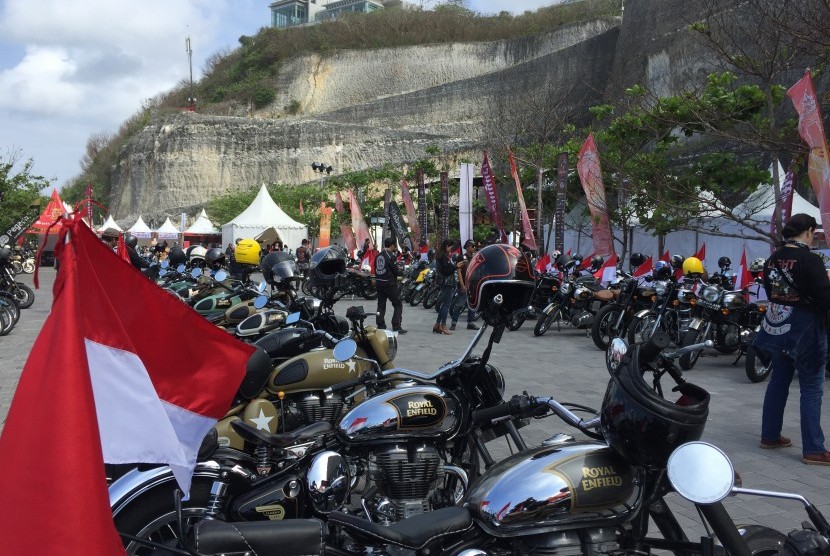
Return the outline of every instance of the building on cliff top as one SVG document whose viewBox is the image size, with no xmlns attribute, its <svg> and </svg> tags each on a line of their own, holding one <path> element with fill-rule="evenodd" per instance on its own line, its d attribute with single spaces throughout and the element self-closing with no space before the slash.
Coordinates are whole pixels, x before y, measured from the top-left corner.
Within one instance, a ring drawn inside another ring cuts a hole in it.
<svg viewBox="0 0 830 556">
<path fill-rule="evenodd" d="M 319 22 L 333 19 L 345 13 L 370 13 L 377 10 L 390 7 L 397 7 L 402 5 L 402 0 L 277 0 L 269 5 L 272 16 L 271 26 L 277 28 L 285 28 L 313 24 Z"/>
</svg>

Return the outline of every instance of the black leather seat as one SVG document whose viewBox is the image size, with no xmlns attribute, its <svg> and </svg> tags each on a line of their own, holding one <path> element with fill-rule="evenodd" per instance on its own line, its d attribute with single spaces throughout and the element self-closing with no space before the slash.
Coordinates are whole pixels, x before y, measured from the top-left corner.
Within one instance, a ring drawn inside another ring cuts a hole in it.
<svg viewBox="0 0 830 556">
<path fill-rule="evenodd" d="M 329 514 L 328 519 L 329 524 L 343 527 L 353 536 L 371 539 L 386 544 L 392 544 L 414 550 L 421 550 L 431 543 L 444 537 L 459 534 L 471 528 L 473 524 L 472 517 L 467 509 L 460 507 L 451 507 L 420 514 L 386 526 L 370 522 L 364 518 L 337 511 Z"/>
<path fill-rule="evenodd" d="M 207 556 L 223 554 L 250 554 L 260 556 L 303 556 L 322 555 L 324 551 L 323 534 L 323 524 L 317 519 L 294 519 L 283 521 L 249 522 L 236 523 L 213 520 L 203 520 L 196 526 L 195 537 L 195 547 L 198 552 Z"/>
<path fill-rule="evenodd" d="M 329 433 L 333 431 L 333 427 L 331 423 L 327 421 L 316 422 L 285 433 L 272 434 L 266 431 L 260 430 L 253 426 L 241 420 L 235 420 L 230 423 L 237 433 L 241 435 L 245 441 L 250 442 L 256 445 L 269 445 L 278 448 L 283 448 L 298 443 L 315 439 L 319 436 Z"/>
</svg>

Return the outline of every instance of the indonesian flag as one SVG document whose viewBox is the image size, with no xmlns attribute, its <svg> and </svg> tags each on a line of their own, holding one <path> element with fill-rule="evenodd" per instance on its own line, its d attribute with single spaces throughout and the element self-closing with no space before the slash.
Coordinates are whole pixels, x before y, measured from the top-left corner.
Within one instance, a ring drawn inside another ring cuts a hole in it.
<svg viewBox="0 0 830 556">
<path fill-rule="evenodd" d="M 702 263 L 705 259 L 706 253 L 706 246 L 705 242 L 704 242 L 698 251 L 694 256 L 700 260 Z"/>
<path fill-rule="evenodd" d="M 644 263 L 639 266 L 635 269 L 632 274 L 634 277 L 639 278 L 652 275 L 653 269 L 653 259 L 650 255 Z"/>
<path fill-rule="evenodd" d="M 664 253 L 659 259 L 661 261 L 670 262 L 671 259 L 669 250 L 667 249 Z"/>
<path fill-rule="evenodd" d="M 583 259 L 581 263 L 578 267 L 578 270 L 587 270 L 591 265 L 591 261 L 595 254 L 596 253 L 591 253 L 591 254 L 584 258 Z"/>
<path fill-rule="evenodd" d="M 741 289 L 748 286 L 753 283 L 753 277 L 749 271 L 745 246 L 744 246 L 739 268 L 735 278 L 735 289 Z"/>
<path fill-rule="evenodd" d="M 546 253 L 544 256 L 540 257 L 536 264 L 535 268 L 536 272 L 541 273 L 546 272 L 547 266 L 550 264 L 551 260 L 550 254 Z"/>
<path fill-rule="evenodd" d="M 4 553 L 49 556 L 124 555 L 123 545 L 113 526 L 103 464 L 135 462 L 168 463 L 184 492 L 188 491 L 198 449 L 206 432 L 227 411 L 254 349 L 213 326 L 119 258 L 76 217 L 63 225 L 57 252 L 61 267 L 55 283 L 53 305 L 24 367 L 0 442 L 0 532 Z M 71 510 L 55 511 L 63 501 Z"/>
<path fill-rule="evenodd" d="M 616 254 L 612 254 L 606 262 L 601 266 L 599 270 L 594 273 L 595 278 L 602 283 L 607 283 L 612 281 L 616 276 L 616 268 L 618 260 Z"/>
</svg>

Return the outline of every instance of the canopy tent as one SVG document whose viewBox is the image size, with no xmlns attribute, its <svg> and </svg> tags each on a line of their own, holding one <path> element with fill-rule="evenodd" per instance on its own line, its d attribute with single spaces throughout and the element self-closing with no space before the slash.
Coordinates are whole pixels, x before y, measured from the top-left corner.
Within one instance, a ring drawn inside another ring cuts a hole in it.
<svg viewBox="0 0 830 556">
<path fill-rule="evenodd" d="M 234 243 L 236 239 L 245 238 L 255 238 L 268 229 L 272 227 L 282 240 L 284 244 L 291 248 L 297 248 L 303 239 L 307 238 L 307 227 L 291 219 L 273 200 L 264 185 L 260 189 L 256 197 L 244 211 L 232 220 L 222 226 L 222 239 L 223 245 Z"/>
<path fill-rule="evenodd" d="M 103 234 L 106 230 L 114 231 L 119 233 L 123 233 L 123 231 L 114 220 L 110 214 L 107 219 L 104 223 L 98 230 L 98 234 Z"/>
<path fill-rule="evenodd" d="M 217 236 L 221 235 L 221 231 L 214 226 L 207 216 L 204 208 L 201 213 L 194 223 L 188 228 L 184 232 L 185 237 L 190 236 Z"/>
<path fill-rule="evenodd" d="M 281 241 L 285 246 L 286 242 L 285 240 L 274 227 L 269 227 L 253 238 L 253 239 L 266 245 L 270 245 L 277 241 Z"/>
<path fill-rule="evenodd" d="M 53 190 L 50 200 L 36 221 L 35 221 L 25 233 L 38 234 L 46 234 L 48 229 L 48 234 L 58 234 L 59 230 L 59 226 L 50 227 L 56 221 L 67 211 L 58 194 L 56 189 Z"/>
<path fill-rule="evenodd" d="M 149 227 L 143 220 L 143 219 L 140 215 L 138 219 L 133 226 L 128 229 L 128 234 L 134 236 L 140 239 L 145 239 L 149 240 L 152 236 L 152 231 Z"/>
<path fill-rule="evenodd" d="M 172 223 L 168 217 L 165 221 L 156 231 L 158 239 L 177 239 L 179 236 L 179 231 Z"/>
</svg>

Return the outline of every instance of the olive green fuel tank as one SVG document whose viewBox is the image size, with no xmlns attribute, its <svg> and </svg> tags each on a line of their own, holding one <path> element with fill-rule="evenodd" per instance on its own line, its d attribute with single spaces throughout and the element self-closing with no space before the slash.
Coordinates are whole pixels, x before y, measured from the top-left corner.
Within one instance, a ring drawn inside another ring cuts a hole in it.
<svg viewBox="0 0 830 556">
<path fill-rule="evenodd" d="M 299 355 L 283 363 L 275 368 L 271 374 L 265 388 L 272 394 L 283 392 L 287 394 L 312 390 L 320 390 L 341 382 L 359 377 L 364 372 L 371 368 L 370 363 L 353 359 L 343 363 L 336 360 L 331 349 L 322 349 Z M 357 355 L 365 357 L 366 353 L 359 349 Z"/>
</svg>

